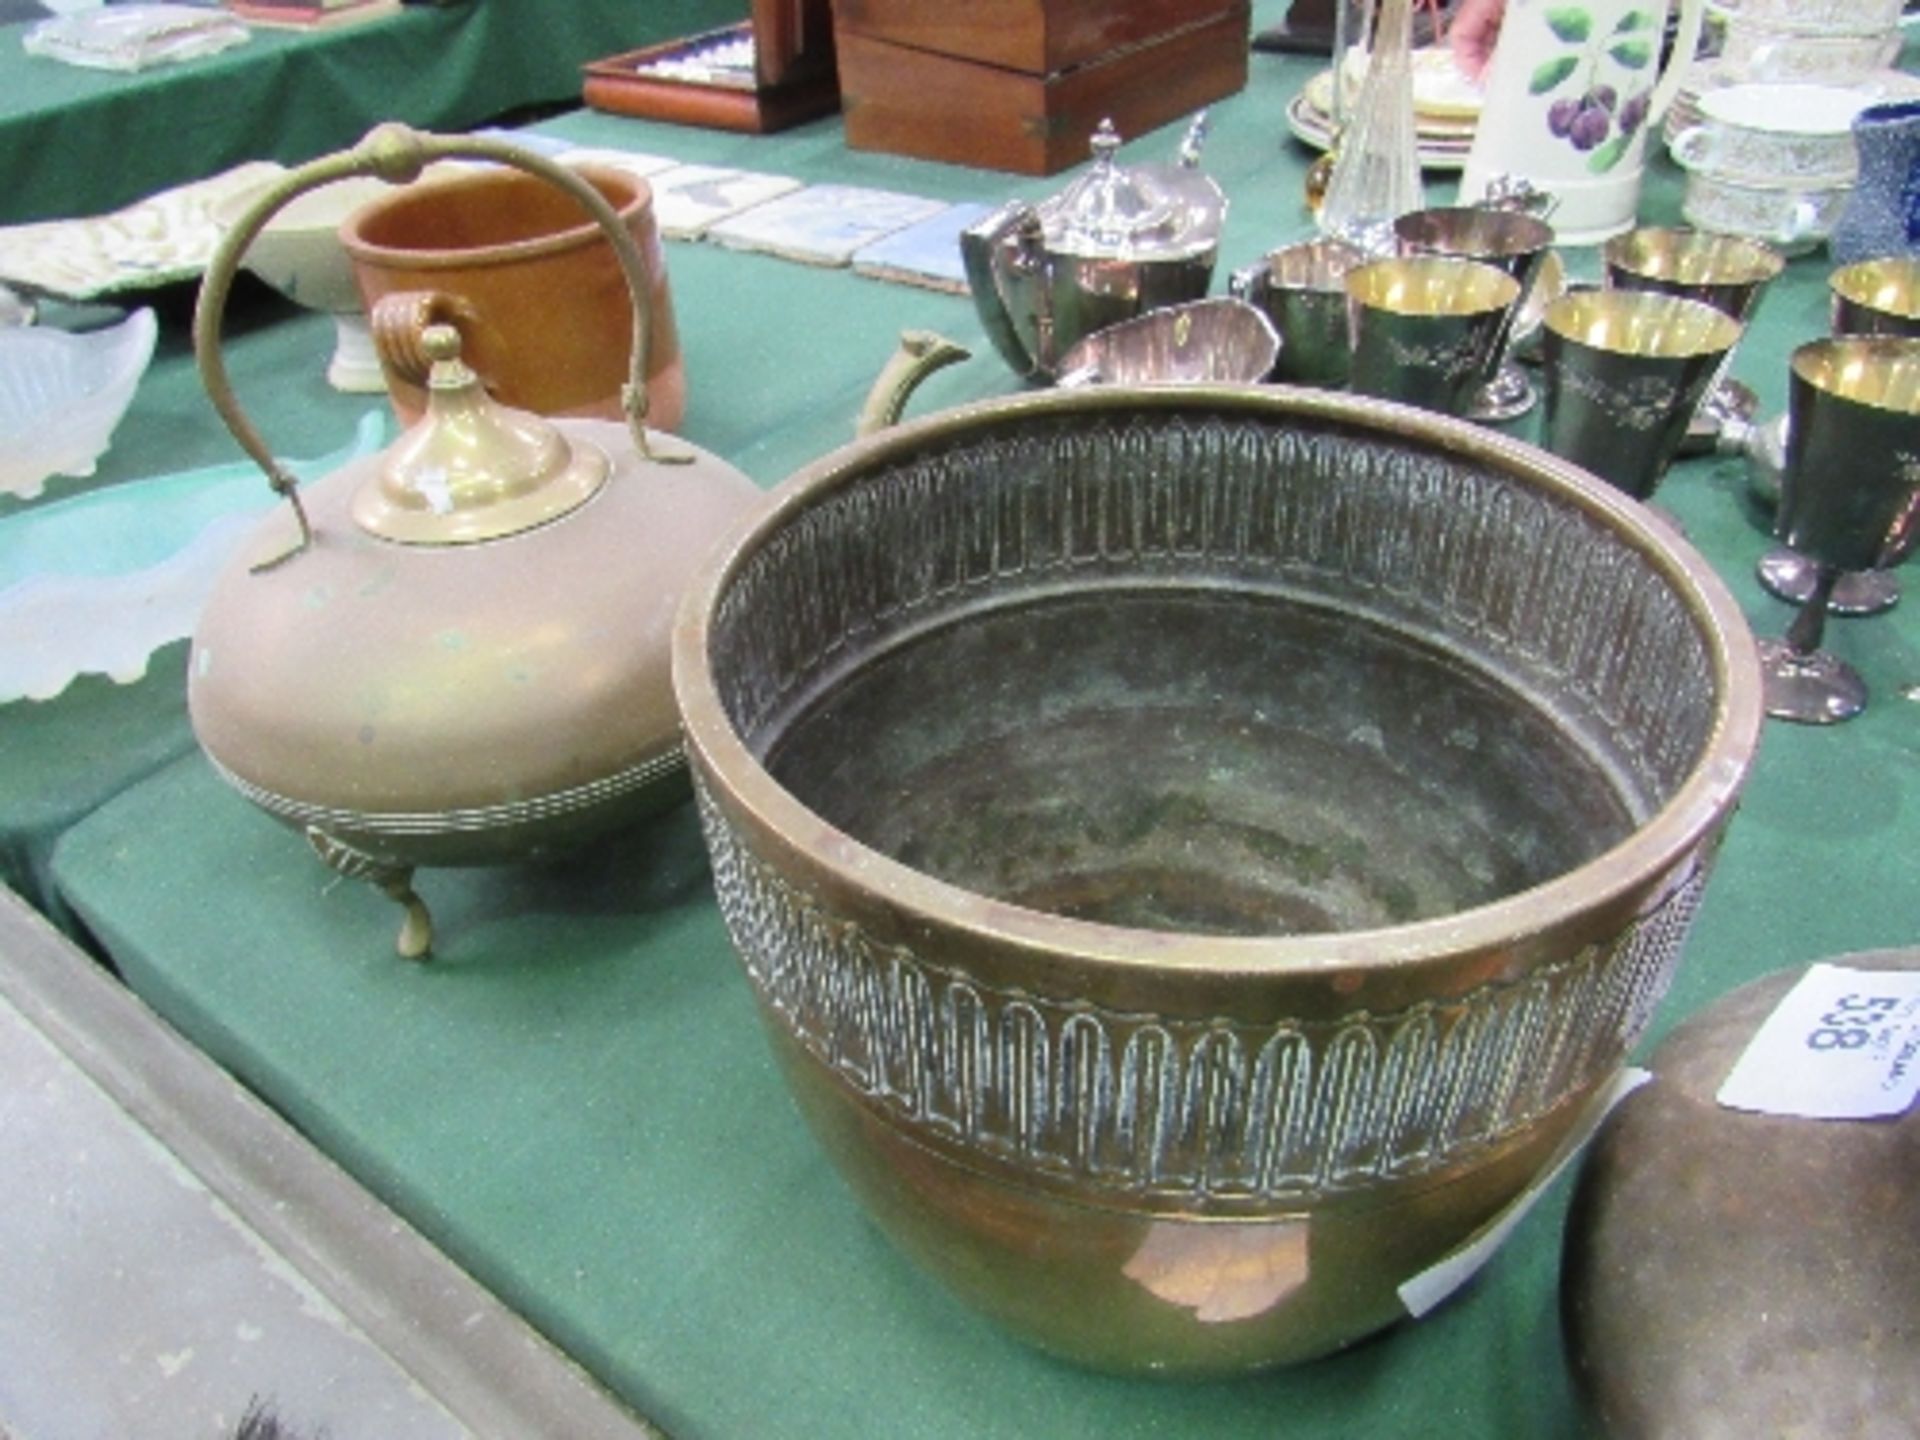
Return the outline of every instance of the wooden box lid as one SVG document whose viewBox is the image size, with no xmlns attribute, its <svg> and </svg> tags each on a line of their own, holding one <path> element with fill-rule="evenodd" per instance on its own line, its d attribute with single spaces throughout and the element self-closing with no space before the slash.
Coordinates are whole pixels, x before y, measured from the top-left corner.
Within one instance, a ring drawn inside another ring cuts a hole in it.
<svg viewBox="0 0 1920 1440">
<path fill-rule="evenodd" d="M 1039 75 L 1052 75 L 1235 10 L 1234 0 L 833 0 L 834 21 L 839 32 Z"/>
<path fill-rule="evenodd" d="M 851 147 L 1037 176 L 1049 175 L 1088 161 L 1090 136 L 1104 117 L 1130 140 L 1245 87 L 1248 70 L 1251 10 L 1244 0 L 1155 39 L 1059 72 L 1041 75 L 896 44 L 838 25 L 836 43 L 847 140 Z"/>
</svg>

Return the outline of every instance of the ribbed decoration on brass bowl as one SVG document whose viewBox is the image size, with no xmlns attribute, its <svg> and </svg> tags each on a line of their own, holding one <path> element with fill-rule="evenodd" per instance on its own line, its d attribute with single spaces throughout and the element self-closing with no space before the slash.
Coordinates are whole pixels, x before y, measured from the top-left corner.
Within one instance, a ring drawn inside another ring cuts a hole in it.
<svg viewBox="0 0 1920 1440">
<path fill-rule="evenodd" d="M 950 1284 L 1042 1346 L 1101 1367 L 1216 1374 L 1299 1359 L 1338 1347 L 1403 1315 L 1397 1287 L 1456 1248 L 1525 1188 L 1627 1051 L 1666 987 L 1758 733 L 1757 678 L 1745 624 L 1707 567 L 1647 511 L 1529 447 L 1396 406 L 1308 392 L 1223 390 L 1060 393 L 952 412 L 852 446 L 787 481 L 768 515 L 713 561 L 681 611 L 674 671 L 723 911 L 804 1114 L 884 1229 Z"/>
</svg>

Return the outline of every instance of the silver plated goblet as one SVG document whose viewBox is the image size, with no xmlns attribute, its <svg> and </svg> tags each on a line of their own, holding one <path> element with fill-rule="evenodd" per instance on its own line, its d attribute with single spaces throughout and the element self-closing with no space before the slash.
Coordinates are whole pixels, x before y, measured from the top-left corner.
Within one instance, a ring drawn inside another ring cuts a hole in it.
<svg viewBox="0 0 1920 1440">
<path fill-rule="evenodd" d="M 1509 353 L 1514 324 L 1526 306 L 1555 235 L 1545 219 L 1520 210 L 1470 206 L 1424 208 L 1401 215 L 1392 223 L 1400 255 L 1450 256 L 1492 264 L 1518 281 L 1519 293 L 1507 315 L 1500 340 L 1500 355 L 1493 378 L 1477 392 L 1467 412 L 1469 419 L 1498 422 L 1514 419 L 1530 410 L 1538 399 L 1533 384 Z"/>
<path fill-rule="evenodd" d="M 1831 331 L 1834 335 L 1920 335 L 1920 260 L 1903 256 L 1865 260 L 1839 268 L 1829 279 Z M 1889 570 L 1842 573 L 1827 604 L 1831 613 L 1849 617 L 1877 614 L 1892 608 L 1902 596 L 1898 576 Z M 1771 548 L 1758 563 L 1757 575 L 1764 588 L 1777 597 L 1799 606 L 1811 596 L 1817 567 L 1808 558 L 1784 545 Z M 1736 425 L 1725 431 L 1737 447 L 1747 451 L 1750 463 L 1768 464 L 1772 438 Z M 1776 423 L 1784 428 L 1785 416 Z"/>
<path fill-rule="evenodd" d="M 1766 287 L 1785 267 L 1785 257 L 1759 240 L 1674 227 L 1641 227 L 1606 241 L 1601 251 L 1607 288 L 1651 290 L 1708 303 L 1745 326 Z M 1683 454 L 1702 448 L 1710 450 L 1722 425 L 1752 419 L 1758 400 L 1749 388 L 1731 378 L 1724 366 L 1700 406 L 1683 447 Z"/>
<path fill-rule="evenodd" d="M 1856 716 L 1867 704 L 1867 684 L 1852 667 L 1820 647 L 1831 594 L 1843 572 L 1891 569 L 1906 558 L 1920 539 L 1920 339 L 1897 337 L 1836 337 L 1802 344 L 1791 356 L 1786 451 L 1774 535 L 1815 565 L 1813 588 L 1783 637 L 1759 641 L 1767 709 L 1775 717 L 1807 723 L 1832 723 Z"/>
<path fill-rule="evenodd" d="M 1546 308 L 1542 339 L 1546 394 L 1540 443 L 1548 450 L 1577 463 L 1636 499 L 1648 500 L 1663 477 L 1704 392 L 1741 333 L 1740 323 L 1711 305 L 1677 296 L 1626 290 L 1602 290 L 1562 296 Z"/>
</svg>

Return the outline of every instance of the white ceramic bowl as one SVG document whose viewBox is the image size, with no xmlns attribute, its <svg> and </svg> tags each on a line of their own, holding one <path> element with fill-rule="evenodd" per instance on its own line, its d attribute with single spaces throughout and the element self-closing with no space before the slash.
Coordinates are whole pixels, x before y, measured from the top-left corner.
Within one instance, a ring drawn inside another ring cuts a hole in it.
<svg viewBox="0 0 1920 1440">
<path fill-rule="evenodd" d="M 336 326 L 336 344 L 328 365 L 328 379 L 337 389 L 357 393 L 378 393 L 386 386 L 364 316 L 350 261 L 337 236 L 342 222 L 363 204 L 390 191 L 391 185 L 370 177 L 352 177 L 297 197 L 273 216 L 244 252 L 243 266 L 296 304 L 332 315 Z M 274 181 L 270 180 L 227 196 L 214 208 L 214 219 L 223 232 L 228 231 Z"/>
<path fill-rule="evenodd" d="M 29 499 L 39 495 L 46 481 L 54 475 L 90 476 L 127 408 L 150 361 L 157 336 L 157 321 L 151 308 L 140 308 L 116 326 L 79 335 L 37 326 L 0 327 L 0 462 L 0 490 Z"/>
<path fill-rule="evenodd" d="M 1710 0 L 1709 11 L 1729 28 L 1764 27 L 1795 30 L 1804 35 L 1884 35 L 1899 26 L 1904 0 Z"/>
<path fill-rule="evenodd" d="M 1686 222 L 1699 229 L 1759 239 L 1790 255 L 1804 253 L 1825 242 L 1835 226 L 1853 188 L 1850 183 L 1793 187 L 1749 183 L 1721 178 L 1703 171 L 1690 171 L 1688 175 L 1681 209 Z"/>
<path fill-rule="evenodd" d="M 1850 85 L 1889 65 L 1900 49 L 1899 29 L 1830 33 L 1804 29 L 1796 22 L 1760 23 L 1742 18 L 1727 25 L 1716 64 L 1725 71 L 1751 81 Z"/>
<path fill-rule="evenodd" d="M 1753 83 L 1733 85 L 1703 94 L 1698 101 L 1699 122 L 1673 135 L 1669 143 L 1674 160 L 1686 169 L 1703 171 L 1722 179 L 1778 186 L 1824 186 L 1852 182 L 1858 172 L 1858 154 L 1851 127 L 1855 115 L 1872 101 L 1857 90 L 1835 86 Z"/>
<path fill-rule="evenodd" d="M 296 304 L 334 317 L 337 341 L 326 372 L 334 388 L 353 393 L 380 393 L 387 387 L 355 281 L 352 264 L 338 237 L 343 223 L 362 206 L 393 191 L 393 185 L 372 177 L 355 175 L 298 196 L 275 213 L 245 251 L 243 266 Z M 214 206 L 213 219 L 224 234 L 279 177 L 270 177 L 225 197 Z M 447 164 L 427 167 L 422 184 L 459 172 L 462 166 Z"/>
<path fill-rule="evenodd" d="M 361 302 L 354 285 L 351 265 L 337 235 L 341 222 L 362 204 L 392 189 L 377 179 L 354 177 L 296 197 L 272 217 L 246 250 L 243 266 L 304 307 L 331 313 L 358 310 Z M 270 180 L 226 196 L 213 209 L 214 220 L 225 233 L 274 181 Z"/>
</svg>

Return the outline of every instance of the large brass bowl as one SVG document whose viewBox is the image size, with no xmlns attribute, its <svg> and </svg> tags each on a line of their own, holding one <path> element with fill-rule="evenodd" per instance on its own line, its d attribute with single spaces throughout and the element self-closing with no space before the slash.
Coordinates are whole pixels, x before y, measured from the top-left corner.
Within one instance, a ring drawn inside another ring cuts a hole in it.
<svg viewBox="0 0 1920 1440">
<path fill-rule="evenodd" d="M 1454 1251 L 1525 1189 L 1639 1033 L 1668 981 L 1757 739 L 1758 680 L 1745 623 L 1705 564 L 1644 508 L 1536 450 L 1434 415 L 1319 392 L 1170 389 L 1049 394 L 951 412 L 854 444 L 797 474 L 689 589 L 675 635 L 676 686 L 724 914 L 802 1112 L 883 1229 L 954 1288 L 1044 1348 L 1102 1367 L 1185 1374 L 1233 1372 L 1323 1354 L 1397 1319 L 1401 1284 Z"/>
</svg>

